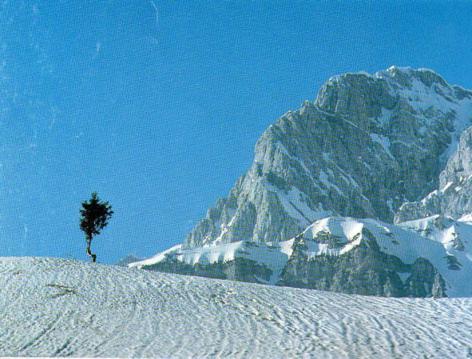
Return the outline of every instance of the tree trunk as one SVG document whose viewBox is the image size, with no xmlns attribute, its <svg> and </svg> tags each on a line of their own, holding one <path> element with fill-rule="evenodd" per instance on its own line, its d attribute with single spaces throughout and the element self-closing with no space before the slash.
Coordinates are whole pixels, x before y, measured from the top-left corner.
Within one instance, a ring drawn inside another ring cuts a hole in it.
<svg viewBox="0 0 472 359">
<path fill-rule="evenodd" d="M 87 236 L 86 240 L 87 244 L 87 246 L 86 251 L 87 255 L 91 257 L 93 263 L 97 262 L 96 261 L 96 254 L 93 254 L 91 251 L 91 240 L 92 240 L 91 236 Z"/>
</svg>

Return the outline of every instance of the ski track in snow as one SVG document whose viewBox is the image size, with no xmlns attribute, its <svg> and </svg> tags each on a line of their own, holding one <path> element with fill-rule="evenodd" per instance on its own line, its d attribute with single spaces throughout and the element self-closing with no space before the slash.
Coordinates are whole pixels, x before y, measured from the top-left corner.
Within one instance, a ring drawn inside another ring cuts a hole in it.
<svg viewBox="0 0 472 359">
<path fill-rule="evenodd" d="M 399 299 L 359 296 L 292 288 L 269 286 L 161 273 L 52 258 L 5 258 L 0 258 L 0 356 L 155 357 L 239 357 L 276 358 L 299 357 L 348 358 L 463 358 L 472 357 L 472 298 L 436 299 Z"/>
</svg>

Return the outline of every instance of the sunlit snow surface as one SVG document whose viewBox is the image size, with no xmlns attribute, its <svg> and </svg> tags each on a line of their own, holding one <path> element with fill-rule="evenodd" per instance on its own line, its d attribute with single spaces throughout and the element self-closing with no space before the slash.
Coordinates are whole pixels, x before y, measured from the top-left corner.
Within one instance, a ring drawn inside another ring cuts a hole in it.
<svg viewBox="0 0 472 359">
<path fill-rule="evenodd" d="M 358 296 L 291 288 L 278 287 L 167 274 L 59 259 L 39 258 L 0 258 L 0 356 L 161 357 L 245 357 L 272 358 L 309 356 L 326 358 L 361 357 L 374 357 L 378 358 L 405 357 L 465 358 L 472 355 L 472 299 L 396 299 Z"/>
</svg>

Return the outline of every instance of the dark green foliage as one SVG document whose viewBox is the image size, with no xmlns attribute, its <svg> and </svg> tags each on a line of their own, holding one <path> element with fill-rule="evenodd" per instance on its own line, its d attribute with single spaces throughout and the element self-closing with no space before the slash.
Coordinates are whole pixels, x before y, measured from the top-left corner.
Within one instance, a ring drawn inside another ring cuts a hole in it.
<svg viewBox="0 0 472 359">
<path fill-rule="evenodd" d="M 86 254 L 91 257 L 94 263 L 96 260 L 96 255 L 92 253 L 90 248 L 91 242 L 94 236 L 100 234 L 102 229 L 107 226 L 109 220 L 114 212 L 108 202 L 101 202 L 96 192 L 93 192 L 89 201 L 82 202 L 82 208 L 80 211 L 81 216 L 80 219 L 80 228 L 85 233 L 87 245 Z"/>
</svg>

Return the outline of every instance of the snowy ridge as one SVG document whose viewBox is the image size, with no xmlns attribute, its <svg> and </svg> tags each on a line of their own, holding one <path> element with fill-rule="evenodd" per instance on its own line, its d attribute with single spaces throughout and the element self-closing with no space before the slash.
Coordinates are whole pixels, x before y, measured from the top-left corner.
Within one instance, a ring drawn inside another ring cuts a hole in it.
<svg viewBox="0 0 472 359">
<path fill-rule="evenodd" d="M 319 233 L 330 233 L 339 239 L 341 246 L 337 248 L 330 248 L 325 244 L 320 244 L 315 241 L 310 243 L 309 251 L 312 256 L 316 256 L 324 254 L 335 255 L 342 255 L 359 245 L 362 238 L 362 229 L 366 228 L 371 232 L 383 252 L 394 256 L 406 263 L 412 263 L 419 257 L 428 259 L 441 274 L 446 282 L 448 297 L 462 297 L 472 296 L 472 285 L 468 279 L 472 277 L 472 241 L 467 238 L 472 238 L 472 225 L 465 223 L 452 223 L 439 229 L 434 224 L 438 217 L 433 217 L 428 219 L 403 223 L 399 227 L 370 219 L 360 220 L 349 218 L 327 218 L 316 222 L 304 232 L 304 238 L 310 240 L 316 239 Z M 456 256 L 460 265 L 460 270 L 450 268 L 450 260 L 447 256 Z M 459 239 L 463 245 L 460 250 L 454 248 L 453 246 Z M 420 235 L 413 233 L 411 229 L 417 231 Z"/>
<path fill-rule="evenodd" d="M 469 216 L 465 216 L 460 220 L 456 221 L 451 218 L 439 215 L 435 215 L 430 217 L 399 223 L 398 226 L 415 231 L 423 236 L 441 244 L 445 248 L 448 261 L 448 271 L 449 277 L 448 281 L 452 287 L 459 289 L 459 295 L 464 296 L 472 296 L 472 291 L 467 284 L 472 275 L 472 225 Z"/>
<path fill-rule="evenodd" d="M 417 221 L 396 226 L 371 219 L 358 220 L 353 218 L 335 217 L 329 217 L 316 221 L 306 229 L 301 235 L 307 246 L 306 254 L 309 260 L 325 255 L 332 256 L 343 256 L 351 251 L 361 244 L 363 240 L 375 240 L 382 252 L 396 257 L 406 264 L 412 264 L 419 258 L 425 258 L 437 269 L 446 282 L 447 296 L 454 297 L 472 296 L 472 284 L 467 278 L 472 277 L 472 245 L 467 238 L 472 238 L 472 225 L 465 223 L 453 224 L 449 227 L 433 232 L 429 231 L 435 218 L 428 221 Z M 266 243 L 254 243 L 243 241 L 198 248 L 184 249 L 177 247 L 171 251 L 164 252 L 155 256 L 153 260 L 149 260 L 133 263 L 130 267 L 145 268 L 157 264 L 170 258 L 189 265 L 209 265 L 219 263 L 227 263 L 239 258 L 248 259 L 268 268 L 272 273 L 269 280 L 259 280 L 260 283 L 277 284 L 288 261 L 292 255 L 295 238 L 278 244 Z M 452 248 L 458 230 L 461 233 L 459 237 L 464 245 L 460 251 Z M 460 269 L 451 266 L 452 255 L 459 260 Z M 328 241 L 326 235 L 330 236 Z M 366 229 L 368 234 L 366 238 Z"/>
<path fill-rule="evenodd" d="M 157 253 L 156 255 L 150 258 L 140 261 L 134 262 L 127 265 L 131 268 L 136 267 L 140 268 L 147 265 L 151 265 L 157 263 L 158 263 L 165 259 L 167 254 L 172 253 L 181 249 L 182 245 L 179 244 L 172 247 L 162 252 Z"/>
<path fill-rule="evenodd" d="M 182 249 L 181 246 L 176 246 L 144 261 L 135 262 L 130 264 L 129 267 L 144 268 L 161 263 L 166 260 L 169 256 L 178 261 L 190 265 L 209 265 L 217 263 L 226 263 L 231 262 L 238 258 L 248 259 L 263 265 L 272 271 L 273 274 L 269 280 L 260 279 L 259 282 L 263 283 L 274 284 L 278 281 L 279 276 L 291 253 L 291 245 L 294 240 L 286 241 L 274 246 L 270 243 L 253 243 L 245 241 L 240 241 L 227 244 L 218 244 L 198 248 Z"/>
<path fill-rule="evenodd" d="M 0 258 L 0 300 L 2 311 L 0 338 L 0 356 L 73 357 L 142 357 L 165 358 L 214 357 L 254 357 L 258 358 L 297 357 L 348 358 L 374 357 L 381 358 L 397 357 L 466 358 L 472 353 L 472 299 L 401 299 L 369 297 L 210 279 L 159 273 L 59 259 L 43 258 Z"/>
</svg>

